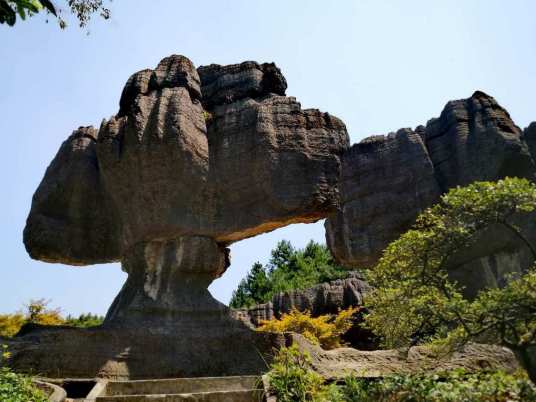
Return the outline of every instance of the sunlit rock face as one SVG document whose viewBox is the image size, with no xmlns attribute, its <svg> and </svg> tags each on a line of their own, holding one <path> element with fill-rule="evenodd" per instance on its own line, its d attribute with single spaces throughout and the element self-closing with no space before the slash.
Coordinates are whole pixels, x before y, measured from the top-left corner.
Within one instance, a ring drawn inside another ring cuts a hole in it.
<svg viewBox="0 0 536 402">
<path fill-rule="evenodd" d="M 250 62 L 226 66 L 214 65 L 197 68 L 184 56 L 173 55 L 162 60 L 155 69 L 146 69 L 131 75 L 122 91 L 118 114 L 103 122 L 99 129 L 81 126 L 63 143 L 35 193 L 24 233 L 24 243 L 32 259 L 80 266 L 119 260 L 129 277 L 107 313 L 104 327 L 88 330 L 57 328 L 27 335 L 14 354 L 13 365 L 19 369 L 31 369 L 54 376 L 134 378 L 207 376 L 261 373 L 267 366 L 259 351 L 271 351 L 274 339 L 256 333 L 232 316 L 230 309 L 213 299 L 206 287 L 229 267 L 228 244 L 293 223 L 326 220 L 328 246 L 339 262 L 350 267 L 375 264 L 385 246 L 410 227 L 418 213 L 435 202 L 450 188 L 477 180 L 494 180 L 507 176 L 534 177 L 535 123 L 522 132 L 492 97 L 478 91 L 469 99 L 449 102 L 440 116 L 413 130 L 403 129 L 390 135 L 370 137 L 352 147 L 343 121 L 315 109 L 302 109 L 297 99 L 284 95 L 288 84 L 275 64 Z M 473 274 L 462 280 L 500 284 L 502 272 L 522 269 L 532 260 L 518 242 L 491 232 L 478 243 L 486 247 L 462 251 L 451 263 Z"/>
<path fill-rule="evenodd" d="M 433 164 L 429 156 L 424 142 L 419 133 L 409 129 L 403 129 L 385 136 L 369 137 L 354 145 L 342 157 L 342 172 L 339 184 L 341 203 L 340 210 L 326 221 L 326 235 L 330 248 L 338 260 L 349 266 L 371 266 L 376 262 L 385 247 L 411 226 L 419 212 L 436 202 L 439 198 L 441 191 L 434 174 Z"/>
<path fill-rule="evenodd" d="M 467 185 L 475 181 L 495 181 L 508 176 L 522 177 L 534 180 L 536 170 L 532 153 L 536 136 L 536 127 L 534 123 L 523 132 L 514 124 L 509 115 L 492 97 L 477 90 L 470 98 L 448 102 L 439 118 L 431 119 L 426 126 L 419 126 L 415 130 L 403 129 L 385 136 L 370 137 L 353 146 L 343 154 L 341 174 L 339 183 L 340 209 L 326 221 L 327 241 L 334 256 L 344 265 L 355 267 L 371 267 L 377 262 L 386 246 L 411 227 L 420 212 L 439 201 L 440 196 L 453 187 Z M 534 259 L 526 245 L 506 230 L 495 228 L 482 236 L 475 246 L 462 252 L 450 261 L 449 267 L 454 278 L 466 286 L 467 294 L 471 296 L 484 286 L 501 286 L 507 273 L 527 269 Z M 533 218 L 520 223 L 529 238 L 536 240 Z"/>
</svg>

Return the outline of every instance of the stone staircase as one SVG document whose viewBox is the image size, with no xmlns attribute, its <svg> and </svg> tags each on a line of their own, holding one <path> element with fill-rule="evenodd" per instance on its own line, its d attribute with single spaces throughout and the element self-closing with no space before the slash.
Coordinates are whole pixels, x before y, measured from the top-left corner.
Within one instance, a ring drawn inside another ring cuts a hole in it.
<svg viewBox="0 0 536 402">
<path fill-rule="evenodd" d="M 197 402 L 259 402 L 264 400 L 263 382 L 260 376 L 232 376 L 226 377 L 185 378 L 173 379 L 126 381 L 99 381 L 84 401 L 107 402 L 178 402 L 182 401 Z"/>
</svg>

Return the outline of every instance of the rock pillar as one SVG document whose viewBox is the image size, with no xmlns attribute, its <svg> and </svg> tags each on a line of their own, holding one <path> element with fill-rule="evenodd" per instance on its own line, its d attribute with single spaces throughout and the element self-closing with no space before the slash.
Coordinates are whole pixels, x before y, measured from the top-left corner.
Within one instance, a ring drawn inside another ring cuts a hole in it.
<svg viewBox="0 0 536 402">
<path fill-rule="evenodd" d="M 173 239 L 141 242 L 131 247 L 122 259 L 122 268 L 128 275 L 128 279 L 107 313 L 106 324 L 134 325 L 139 327 L 140 323 L 169 324 L 206 318 L 212 320 L 228 314 L 228 308 L 213 298 L 207 289 L 211 282 L 223 274 L 228 266 L 228 250 L 220 246 L 211 238 L 199 236 L 183 236 Z"/>
</svg>

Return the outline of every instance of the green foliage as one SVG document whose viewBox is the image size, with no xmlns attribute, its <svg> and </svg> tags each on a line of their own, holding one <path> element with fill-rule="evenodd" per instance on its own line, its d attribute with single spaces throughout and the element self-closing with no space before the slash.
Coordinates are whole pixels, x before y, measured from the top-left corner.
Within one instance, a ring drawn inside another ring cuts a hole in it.
<svg viewBox="0 0 536 402">
<path fill-rule="evenodd" d="M 500 371 L 490 372 L 483 371 L 475 373 L 469 373 L 461 369 L 439 373 L 423 373 L 408 375 L 395 375 L 376 380 L 366 379 L 361 379 L 350 376 L 346 378 L 340 387 L 341 401 L 350 402 L 463 402 L 491 401 L 496 402 L 536 401 L 536 389 L 525 376 L 519 373 L 512 375 Z"/>
<path fill-rule="evenodd" d="M 270 386 L 270 390 L 277 398 L 278 402 L 305 402 L 328 401 L 326 395 L 329 391 L 325 385 L 322 377 L 311 369 L 311 360 L 309 355 L 301 352 L 295 344 L 287 348 L 281 348 L 270 367 L 270 371 L 268 375 Z"/>
<path fill-rule="evenodd" d="M 442 198 L 441 203 L 425 211 L 418 219 L 414 228 L 389 245 L 377 266 L 367 274 L 368 279 L 374 289 L 366 300 L 370 313 L 365 319 L 370 329 L 382 338 L 383 345 L 387 347 L 403 347 L 432 341 L 439 346 L 458 347 L 471 340 L 489 340 L 511 348 L 534 380 L 535 373 L 527 354 L 530 348 L 536 346 L 536 276 L 534 268 L 517 280 L 512 280 L 504 289 L 489 289 L 481 291 L 474 301 L 463 299 L 459 285 L 450 281 L 446 268 L 450 257 L 475 241 L 479 233 L 493 225 L 500 225 L 511 231 L 533 251 L 533 247 L 512 219 L 534 211 L 536 207 L 536 186 L 524 179 L 506 179 L 495 183 L 483 182 L 452 190 Z"/>
<path fill-rule="evenodd" d="M 295 344 L 288 348 L 282 348 L 276 356 L 268 374 L 271 392 L 281 401 L 288 402 L 312 401 L 319 402 L 523 402 L 536 401 L 536 388 L 521 371 L 511 374 L 500 371 L 483 371 L 472 373 L 459 369 L 442 372 L 426 372 L 394 375 L 376 379 L 358 378 L 352 375 L 347 376 L 340 384 L 327 384 L 322 377 L 312 369 L 310 356 L 300 351 Z"/>
<path fill-rule="evenodd" d="M 47 396 L 40 390 L 33 385 L 30 377 L 20 374 L 15 373 L 5 366 L 0 369 L 0 400 L 7 402 L 47 402 L 48 400 Z"/>
<path fill-rule="evenodd" d="M 301 334 L 313 343 L 321 346 L 326 349 L 333 349 L 341 346 L 341 336 L 349 330 L 353 324 L 352 317 L 358 311 L 357 307 L 340 311 L 337 315 L 323 315 L 316 317 L 312 317 L 308 311 L 302 312 L 294 310 L 287 314 L 283 314 L 280 320 L 275 318 L 271 320 L 262 322 L 261 326 L 257 328 L 258 331 L 265 332 L 295 332 Z"/>
<path fill-rule="evenodd" d="M 22 20 L 44 11 L 54 16 L 58 21 L 59 26 L 63 29 L 67 26 L 67 22 L 61 17 L 62 9 L 57 7 L 49 0 L 0 0 L 0 24 L 5 24 L 12 26 L 16 23 L 17 17 Z M 85 27 L 89 22 L 93 14 L 98 13 L 102 18 L 107 19 L 110 17 L 110 10 L 104 6 L 104 0 L 66 0 L 68 10 L 77 18 L 80 27 Z"/>
<path fill-rule="evenodd" d="M 247 307 L 260 303 L 264 303 L 270 300 L 274 294 L 290 290 L 307 288 L 316 284 L 336 279 L 347 277 L 347 270 L 335 264 L 327 247 L 311 240 L 304 249 L 294 249 L 290 242 L 283 240 L 278 243 L 276 248 L 272 250 L 270 262 L 265 267 L 257 261 L 252 267 L 245 278 L 240 282 L 231 299 L 230 306 L 234 308 Z"/>
<path fill-rule="evenodd" d="M 88 313 L 86 314 L 82 314 L 77 317 L 75 317 L 68 315 L 65 319 L 64 325 L 66 325 L 81 328 L 86 328 L 98 326 L 102 324 L 104 320 L 104 317 L 94 314 Z"/>
<path fill-rule="evenodd" d="M 47 402 L 48 400 L 47 396 L 40 390 L 33 385 L 31 377 L 24 375 L 15 373 L 5 365 L 10 356 L 7 350 L 7 345 L 2 345 L 2 349 L 0 355 L 0 401 L 5 402 Z"/>
<path fill-rule="evenodd" d="M 69 315 L 65 318 L 61 315 L 61 310 L 48 308 L 49 301 L 42 299 L 31 300 L 26 306 L 24 311 L 13 314 L 4 314 L 0 315 L 0 336 L 7 337 L 11 337 L 17 334 L 24 324 L 54 325 L 62 325 L 85 328 L 101 325 L 104 319 L 103 317 L 91 314 L 82 314 L 76 317 Z"/>
</svg>

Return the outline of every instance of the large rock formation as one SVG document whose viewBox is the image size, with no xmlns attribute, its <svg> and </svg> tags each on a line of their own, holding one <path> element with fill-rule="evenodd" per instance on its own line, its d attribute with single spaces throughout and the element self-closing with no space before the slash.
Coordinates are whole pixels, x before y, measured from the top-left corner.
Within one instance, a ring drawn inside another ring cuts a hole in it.
<svg viewBox="0 0 536 402">
<path fill-rule="evenodd" d="M 120 260 L 128 279 L 109 310 L 103 327 L 88 331 L 44 330 L 22 336 L 22 342 L 39 342 L 41 347 L 24 347 L 15 355 L 14 365 L 22 369 L 30 364 L 45 374 L 55 371 L 66 375 L 138 377 L 155 375 L 172 376 L 240 374 L 263 371 L 265 364 L 259 352 L 271 351 L 270 341 L 235 319 L 227 307 L 213 299 L 206 287 L 230 265 L 227 244 L 295 222 L 311 222 L 325 217 L 338 208 L 337 180 L 340 174 L 340 155 L 348 147 L 349 139 L 344 124 L 336 118 L 316 110 L 302 110 L 296 99 L 285 96 L 286 82 L 276 65 L 250 62 L 228 66 L 213 65 L 196 70 L 191 62 L 183 56 L 171 56 L 162 60 L 155 70 L 142 70 L 129 78 L 121 96 L 119 113 L 101 125 L 100 129 L 80 128 L 63 144 L 35 194 L 24 234 L 24 242 L 31 257 L 45 261 L 81 265 Z M 152 355 L 145 354 L 143 344 L 153 344 Z M 59 357 L 52 362 L 45 357 L 52 354 Z"/>
<path fill-rule="evenodd" d="M 330 216 L 326 223 L 328 243 L 337 259 L 347 266 L 372 265 L 386 245 L 409 227 L 419 211 L 435 202 L 449 188 L 476 180 L 491 180 L 511 175 L 533 178 L 534 126 L 522 133 L 492 98 L 478 91 L 469 99 L 449 103 L 439 118 L 415 130 L 403 130 L 385 137 L 372 137 L 350 148 L 345 126 L 339 119 L 317 110 L 303 110 L 294 98 L 285 96 L 286 80 L 274 64 L 245 63 L 227 66 L 211 65 L 196 70 L 188 58 L 174 55 L 163 59 L 154 70 L 145 69 L 129 77 L 120 99 L 119 112 L 97 129 L 81 126 L 61 146 L 34 196 L 23 239 L 31 258 L 80 266 L 120 260 L 129 277 L 107 314 L 104 327 L 88 330 L 43 329 L 21 336 L 12 364 L 51 375 L 128 377 L 245 374 L 263 371 L 265 364 L 258 352 L 271 350 L 270 343 L 279 341 L 252 332 L 250 328 L 233 317 L 230 309 L 213 299 L 206 287 L 229 266 L 228 244 L 293 223 L 315 221 Z M 494 242 L 495 246 L 458 258 L 459 267 L 481 261 L 484 268 L 493 271 L 494 264 L 510 259 L 519 269 L 528 263 L 516 241 Z M 295 303 L 306 305 L 325 291 L 321 289 Z"/>
<path fill-rule="evenodd" d="M 536 129 L 533 124 L 524 133 L 511 121 L 509 114 L 491 97 L 477 90 L 470 98 L 448 102 L 439 118 L 430 120 L 426 126 L 419 126 L 415 130 L 403 129 L 389 135 L 370 137 L 351 147 L 342 157 L 342 171 L 339 183 L 341 209 L 326 221 L 326 237 L 331 250 L 338 261 L 350 267 L 369 267 L 375 264 L 386 246 L 411 227 L 418 213 L 439 201 L 439 196 L 452 188 L 480 180 L 496 180 L 509 176 L 523 177 L 534 180 L 536 170 L 531 152 Z M 471 249 L 463 251 L 458 258 L 452 259 L 450 268 L 457 280 L 468 286 L 467 293 L 472 296 L 480 287 L 499 285 L 507 272 L 526 269 L 534 259 L 525 245 L 506 230 L 494 228 Z M 533 223 L 525 222 L 525 231 L 531 239 L 536 240 L 536 232 Z"/>
</svg>

